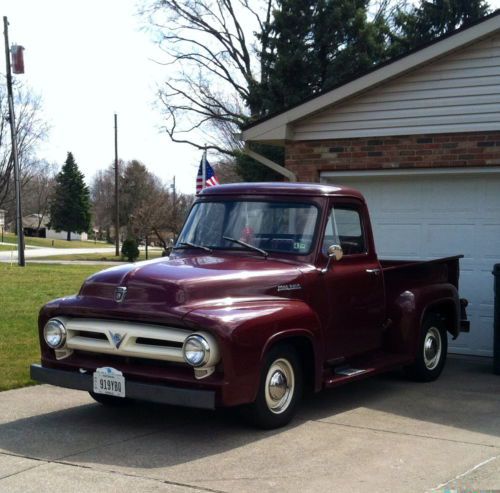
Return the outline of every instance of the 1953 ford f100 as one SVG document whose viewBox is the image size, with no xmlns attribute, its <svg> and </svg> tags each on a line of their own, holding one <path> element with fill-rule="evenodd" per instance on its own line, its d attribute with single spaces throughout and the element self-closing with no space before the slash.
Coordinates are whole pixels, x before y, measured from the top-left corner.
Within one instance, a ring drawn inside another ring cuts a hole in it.
<svg viewBox="0 0 500 493">
<path fill-rule="evenodd" d="M 259 426 L 270 429 L 288 424 L 305 389 L 316 391 L 401 367 L 413 378 L 426 382 L 437 378 L 445 365 L 448 333 L 457 338 L 461 330 L 468 330 L 465 312 L 466 301 L 458 298 L 459 256 L 427 261 L 381 260 L 377 257 L 366 203 L 359 191 L 320 184 L 236 184 L 207 188 L 197 197 L 170 258 L 117 266 L 90 276 L 77 295 L 51 301 L 42 308 L 39 318 L 41 365 L 30 366 L 33 380 L 86 391 L 103 404 L 118 404 L 134 399 L 211 409 L 222 406 L 238 406 Z"/>
</svg>

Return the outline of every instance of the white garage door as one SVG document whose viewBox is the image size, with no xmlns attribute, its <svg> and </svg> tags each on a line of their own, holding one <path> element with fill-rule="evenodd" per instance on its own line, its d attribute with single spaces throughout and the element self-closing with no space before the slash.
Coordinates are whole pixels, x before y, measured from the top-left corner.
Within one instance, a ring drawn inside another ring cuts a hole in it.
<svg viewBox="0 0 500 493">
<path fill-rule="evenodd" d="M 363 177 L 329 173 L 323 173 L 322 182 L 349 186 L 360 190 L 365 196 L 370 210 L 377 249 L 380 258 L 405 259 L 427 259 L 462 254 L 466 257 L 461 259 L 460 296 L 469 299 L 468 315 L 471 322 L 471 333 L 460 335 L 456 341 L 450 341 L 450 352 L 487 356 L 492 356 L 493 332 L 493 277 L 491 273 L 494 263 L 500 263 L 500 174 L 448 174 L 426 175 L 415 173 L 405 175 L 367 176 Z"/>
</svg>

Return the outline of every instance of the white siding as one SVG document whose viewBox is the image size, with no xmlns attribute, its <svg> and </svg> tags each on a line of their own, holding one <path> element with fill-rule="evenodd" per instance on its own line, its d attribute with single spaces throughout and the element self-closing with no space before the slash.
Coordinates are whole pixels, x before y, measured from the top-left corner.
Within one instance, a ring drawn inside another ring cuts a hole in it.
<svg viewBox="0 0 500 493">
<path fill-rule="evenodd" d="M 372 89 L 362 95 L 329 108 L 313 116 L 298 122 L 293 127 L 293 140 L 307 140 L 436 133 L 500 130 L 500 34 L 490 37 L 415 70 L 392 81 Z"/>
</svg>

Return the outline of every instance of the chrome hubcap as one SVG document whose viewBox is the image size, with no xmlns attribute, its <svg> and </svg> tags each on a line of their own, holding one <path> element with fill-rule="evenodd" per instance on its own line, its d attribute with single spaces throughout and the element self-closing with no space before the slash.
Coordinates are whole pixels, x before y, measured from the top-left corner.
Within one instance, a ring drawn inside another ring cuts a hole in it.
<svg viewBox="0 0 500 493">
<path fill-rule="evenodd" d="M 289 361 L 281 357 L 271 365 L 266 376 L 265 392 L 266 404 L 272 413 L 279 414 L 283 412 L 288 408 L 293 397 L 295 386 L 295 380 L 293 368 Z"/>
<path fill-rule="evenodd" d="M 439 331 L 436 327 L 430 327 L 426 335 L 424 342 L 424 361 L 427 369 L 431 370 L 435 369 L 438 365 L 440 360 L 442 350 L 442 346 L 441 335 Z"/>
<path fill-rule="evenodd" d="M 271 377 L 269 387 L 269 392 L 272 399 L 277 401 L 283 398 L 288 388 L 287 383 L 286 376 L 278 369 Z"/>
</svg>

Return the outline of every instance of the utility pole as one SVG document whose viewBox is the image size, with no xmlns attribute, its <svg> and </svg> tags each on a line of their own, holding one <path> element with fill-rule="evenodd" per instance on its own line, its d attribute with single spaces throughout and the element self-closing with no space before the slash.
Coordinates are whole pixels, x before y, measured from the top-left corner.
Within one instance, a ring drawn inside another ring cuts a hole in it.
<svg viewBox="0 0 500 493">
<path fill-rule="evenodd" d="M 12 78 L 9 46 L 8 33 L 8 20 L 5 15 L 3 18 L 4 28 L 5 54 L 6 61 L 7 87 L 9 114 L 9 120 L 10 124 L 12 145 L 11 146 L 11 159 L 13 160 L 14 168 L 15 191 L 16 203 L 16 221 L 18 256 L 18 266 L 25 267 L 24 242 L 24 234 L 22 222 L 22 209 L 20 185 L 20 176 L 18 155 L 17 140 L 12 84 Z"/>
<path fill-rule="evenodd" d="M 119 224 L 119 172 L 118 165 L 119 167 L 118 158 L 118 134 L 117 119 L 117 115 L 115 112 L 114 117 L 114 134 L 115 156 L 115 255 L 118 257 L 120 254 L 120 242 L 119 233 L 120 229 Z"/>
</svg>

